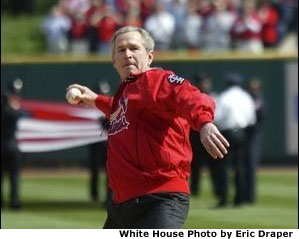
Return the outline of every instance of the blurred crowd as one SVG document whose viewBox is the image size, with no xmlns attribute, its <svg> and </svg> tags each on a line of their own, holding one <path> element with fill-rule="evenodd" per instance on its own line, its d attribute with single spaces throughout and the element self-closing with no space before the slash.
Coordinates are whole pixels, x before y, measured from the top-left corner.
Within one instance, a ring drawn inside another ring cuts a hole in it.
<svg viewBox="0 0 299 239">
<path fill-rule="evenodd" d="M 283 44 L 291 35 L 293 40 L 297 45 L 297 1 L 293 0 L 59 0 L 41 24 L 41 28 L 47 40 L 48 52 L 53 53 L 93 53 L 108 54 L 110 41 L 114 32 L 119 28 L 126 25 L 142 27 L 149 31 L 156 43 L 157 51 L 176 49 L 198 49 L 208 51 L 225 51 L 233 49 L 256 53 L 260 53 L 267 48 L 277 47 Z"/>
</svg>

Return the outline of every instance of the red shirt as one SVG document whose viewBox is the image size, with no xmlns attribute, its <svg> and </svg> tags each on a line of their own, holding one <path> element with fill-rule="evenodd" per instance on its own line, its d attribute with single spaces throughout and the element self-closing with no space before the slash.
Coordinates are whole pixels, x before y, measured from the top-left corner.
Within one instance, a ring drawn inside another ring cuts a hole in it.
<svg viewBox="0 0 299 239">
<path fill-rule="evenodd" d="M 271 7 L 263 9 L 259 10 L 261 11 L 265 11 L 267 16 L 263 23 L 262 27 L 262 31 L 261 34 L 263 42 L 268 44 L 272 44 L 276 43 L 278 39 L 277 26 L 279 18 L 278 14 L 274 7 Z"/>
<path fill-rule="evenodd" d="M 152 15 L 154 10 L 155 0 L 141 0 L 140 3 L 140 16 L 142 20 L 143 24 L 147 18 L 151 15 Z"/>
<path fill-rule="evenodd" d="M 107 167 L 110 186 L 114 194 L 114 203 L 120 203 L 139 196 L 153 193 L 166 192 L 181 192 L 189 194 L 188 178 L 190 174 L 190 165 L 192 154 L 189 138 L 190 125 L 195 130 L 199 131 L 204 123 L 211 122 L 214 117 L 214 111 L 215 105 L 214 100 L 207 95 L 202 93 L 183 78 L 176 76 L 173 72 L 160 69 L 151 69 L 134 77 L 131 82 L 121 84 L 114 98 L 99 95 L 96 101 L 96 106 L 105 113 L 110 120 L 108 143 L 108 156 Z"/>
<path fill-rule="evenodd" d="M 71 30 L 71 34 L 72 38 L 77 39 L 81 39 L 85 37 L 86 31 L 86 27 L 87 27 L 85 22 L 83 21 L 73 21 L 73 24 Z"/>
<path fill-rule="evenodd" d="M 85 15 L 86 22 L 88 27 L 90 26 L 94 26 L 96 23 L 97 22 L 92 22 L 92 19 L 96 14 L 101 15 L 105 12 L 105 6 L 102 4 L 98 4 L 100 5 L 93 5 L 86 11 L 84 15 Z"/>
<path fill-rule="evenodd" d="M 102 18 L 98 25 L 98 30 L 99 40 L 102 42 L 110 42 L 111 38 L 112 40 L 113 35 L 117 29 L 117 23 L 115 17 L 111 16 L 106 16 Z"/>
<path fill-rule="evenodd" d="M 242 18 L 237 19 L 233 25 L 231 30 L 232 38 L 235 40 L 249 41 L 255 39 L 261 39 L 261 36 L 262 24 L 258 17 L 257 18 L 256 14 L 252 14 L 245 19 L 240 19 Z"/>
</svg>

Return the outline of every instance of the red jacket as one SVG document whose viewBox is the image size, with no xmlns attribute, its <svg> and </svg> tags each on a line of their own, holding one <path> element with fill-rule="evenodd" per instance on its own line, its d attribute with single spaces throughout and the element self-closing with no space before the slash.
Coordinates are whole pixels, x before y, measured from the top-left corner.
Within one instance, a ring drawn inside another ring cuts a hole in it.
<svg viewBox="0 0 299 239">
<path fill-rule="evenodd" d="M 96 100 L 96 106 L 110 118 L 110 126 L 108 132 L 108 156 L 107 167 L 110 186 L 114 194 L 114 203 L 120 203 L 142 195 L 161 192 L 183 192 L 189 194 L 188 179 L 192 154 L 189 138 L 190 125 L 195 130 L 199 131 L 203 124 L 213 120 L 215 104 L 213 99 L 202 93 L 183 78 L 177 76 L 172 72 L 158 69 L 152 69 L 133 77 L 131 82 L 125 82 L 121 84 L 113 99 L 100 95 Z"/>
</svg>

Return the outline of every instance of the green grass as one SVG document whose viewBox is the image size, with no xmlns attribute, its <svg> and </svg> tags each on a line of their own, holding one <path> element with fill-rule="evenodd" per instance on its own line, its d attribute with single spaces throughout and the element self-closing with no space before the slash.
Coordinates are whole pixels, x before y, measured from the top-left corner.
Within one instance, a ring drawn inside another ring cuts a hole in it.
<svg viewBox="0 0 299 239">
<path fill-rule="evenodd" d="M 43 53 L 45 50 L 45 40 L 41 32 L 40 27 L 41 22 L 44 16 L 22 16 L 14 17 L 16 16 L 3 15 L 1 18 L 1 38 L 2 48 L 1 56 L 7 56 L 34 55 Z"/>
<path fill-rule="evenodd" d="M 101 228 L 106 218 L 106 213 L 99 203 L 90 203 L 88 195 L 88 175 L 83 173 L 68 173 L 70 172 L 59 173 L 53 172 L 53 176 L 48 173 L 44 174 L 23 173 L 22 177 L 21 192 L 23 207 L 20 211 L 13 211 L 5 207 L 2 212 L 2 228 L 68 228 L 72 229 L 81 228 Z M 293 170 L 284 171 L 272 170 L 264 170 L 258 173 L 258 202 L 254 205 L 237 208 L 229 207 L 222 209 L 212 209 L 216 202 L 211 193 L 208 176 L 205 171 L 203 177 L 202 192 L 199 198 L 192 198 L 189 215 L 184 228 L 209 228 L 214 229 L 227 228 L 231 229 L 238 228 L 270 228 L 274 229 L 283 228 L 298 228 L 298 178 L 297 171 Z M 7 192 L 8 186 L 6 181 L 3 189 Z"/>
</svg>

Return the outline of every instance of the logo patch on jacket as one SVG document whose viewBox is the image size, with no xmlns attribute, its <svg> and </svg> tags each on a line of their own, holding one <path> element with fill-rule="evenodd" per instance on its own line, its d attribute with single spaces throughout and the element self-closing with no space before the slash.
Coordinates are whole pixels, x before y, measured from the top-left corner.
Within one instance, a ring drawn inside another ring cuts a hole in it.
<svg viewBox="0 0 299 239">
<path fill-rule="evenodd" d="M 108 131 L 108 135 L 113 135 L 118 133 L 124 129 L 127 129 L 129 125 L 129 123 L 126 119 L 126 117 L 125 115 L 127 110 L 128 98 L 125 97 L 123 93 L 118 102 L 119 106 L 115 112 L 110 116 L 110 125 Z"/>
<path fill-rule="evenodd" d="M 172 74 L 173 75 L 168 76 L 168 79 L 171 84 L 181 84 L 183 83 L 185 79 L 176 75 Z"/>
</svg>

